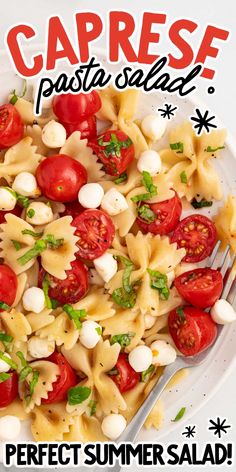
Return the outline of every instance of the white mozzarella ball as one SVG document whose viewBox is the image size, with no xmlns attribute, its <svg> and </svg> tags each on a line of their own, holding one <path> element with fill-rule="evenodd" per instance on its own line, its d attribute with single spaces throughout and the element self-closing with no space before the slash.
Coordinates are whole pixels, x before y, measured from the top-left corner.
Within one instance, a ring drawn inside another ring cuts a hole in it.
<svg viewBox="0 0 236 472">
<path fill-rule="evenodd" d="M 177 277 L 188 271 L 194 270 L 199 267 L 197 266 L 199 265 L 192 263 L 188 263 L 182 262 L 176 267 L 175 272 L 175 276 Z"/>
<path fill-rule="evenodd" d="M 45 298 L 44 293 L 42 289 L 37 287 L 30 287 L 24 292 L 22 300 L 24 308 L 27 311 L 31 311 L 35 313 L 40 313 L 45 307 Z"/>
<path fill-rule="evenodd" d="M 85 208 L 91 209 L 95 209 L 99 207 L 101 204 L 104 195 L 104 191 L 102 186 L 100 184 L 96 183 L 88 183 L 81 187 L 78 194 L 78 200 L 81 205 Z"/>
<path fill-rule="evenodd" d="M 89 271 L 89 281 L 91 285 L 94 285 L 102 287 L 104 286 L 104 281 L 100 276 L 96 270 L 96 269 L 91 268 Z"/>
<path fill-rule="evenodd" d="M 175 273 L 174 270 L 171 271 L 167 273 L 166 272 L 168 287 L 171 287 L 172 283 L 173 283 L 175 278 Z"/>
<path fill-rule="evenodd" d="M 108 190 L 102 200 L 101 206 L 109 215 L 114 216 L 121 213 L 127 209 L 128 208 L 128 204 L 125 197 L 119 191 L 114 188 L 110 188 L 112 189 Z"/>
<path fill-rule="evenodd" d="M 10 369 L 11 371 L 11 366 L 6 362 L 2 359 L 0 359 L 0 373 L 7 373 Z M 11 359 L 11 357 L 8 353 L 4 352 L 4 356 L 8 358 L 9 359 Z"/>
<path fill-rule="evenodd" d="M 18 417 L 10 415 L 7 415 L 0 418 L 0 440 L 5 441 L 10 441 L 15 439 L 19 436 L 21 429 L 21 423 Z"/>
<path fill-rule="evenodd" d="M 42 109 L 50 109 L 52 106 L 53 97 L 46 98 L 41 95 L 41 103 Z M 33 100 L 35 101 L 37 93 L 37 83 L 33 83 L 33 94 L 32 92 Z"/>
<path fill-rule="evenodd" d="M 82 345 L 89 349 L 91 349 L 95 347 L 99 341 L 101 337 L 102 331 L 102 329 L 100 325 L 92 320 L 87 320 L 82 323 L 82 326 L 80 331 L 80 335 L 79 339 Z"/>
<path fill-rule="evenodd" d="M 142 372 L 148 369 L 152 362 L 152 351 L 148 346 L 144 345 L 142 345 L 135 347 L 129 354 L 129 362 L 132 368 L 137 372 Z"/>
<path fill-rule="evenodd" d="M 150 138 L 152 141 L 156 141 L 160 139 L 164 134 L 166 130 L 167 124 L 166 120 L 162 118 L 157 114 L 149 114 L 143 119 L 141 123 L 141 127 L 142 131 L 146 137 Z"/>
<path fill-rule="evenodd" d="M 93 261 L 94 263 L 95 269 L 105 282 L 109 282 L 114 275 L 116 274 L 118 266 L 117 262 L 114 258 L 112 254 L 105 252 L 103 255 Z"/>
<path fill-rule="evenodd" d="M 54 220 L 53 212 L 51 206 L 46 204 L 43 202 L 31 202 L 28 208 L 27 207 L 26 217 L 26 221 L 31 224 L 34 225 L 44 225 L 49 223 Z"/>
<path fill-rule="evenodd" d="M 54 351 L 55 349 L 55 342 L 53 341 L 49 341 L 46 339 L 41 339 L 36 336 L 34 336 L 29 339 L 28 344 L 28 351 L 31 357 L 40 359 L 49 357 Z"/>
<path fill-rule="evenodd" d="M 175 362 L 177 355 L 176 350 L 167 342 L 163 340 L 157 340 L 152 343 L 150 347 L 151 347 L 153 357 L 152 359 L 152 363 L 156 365 L 163 366 L 168 365 L 174 362 Z"/>
<path fill-rule="evenodd" d="M 211 309 L 210 312 L 212 318 L 215 323 L 223 325 L 228 324 L 235 321 L 236 319 L 236 313 L 234 309 L 230 303 L 223 299 L 218 299 Z"/>
<path fill-rule="evenodd" d="M 67 135 L 66 134 L 66 130 L 62 124 L 54 120 L 50 120 L 43 128 L 42 133 L 42 140 L 45 145 L 50 148 L 59 148 L 63 146 L 65 144 Z"/>
<path fill-rule="evenodd" d="M 113 440 L 117 439 L 123 432 L 125 430 L 126 426 L 127 423 L 125 418 L 120 414 L 110 414 L 104 418 L 101 425 L 103 433 L 106 436 L 110 439 Z"/>
<path fill-rule="evenodd" d="M 22 195 L 28 197 L 37 195 L 38 191 L 38 188 L 36 179 L 34 175 L 28 172 L 20 172 L 16 177 L 12 185 L 13 190 Z"/>
<path fill-rule="evenodd" d="M 156 321 L 156 317 L 155 317 L 151 315 L 147 314 L 144 317 L 145 330 L 146 329 L 151 329 L 154 325 Z"/>
<path fill-rule="evenodd" d="M 12 192 L 10 188 L 8 191 L 8 188 L 2 187 L 0 187 L 0 210 L 6 211 L 10 211 L 14 209 L 17 201 L 15 194 L 14 196 L 14 191 Z"/>
<path fill-rule="evenodd" d="M 140 173 L 141 172 L 146 171 L 150 173 L 150 175 L 154 176 L 155 175 L 161 171 L 161 165 L 162 167 L 161 159 L 159 153 L 153 150 L 147 150 L 143 152 L 142 152 L 139 158 L 137 163 L 137 167 Z"/>
</svg>

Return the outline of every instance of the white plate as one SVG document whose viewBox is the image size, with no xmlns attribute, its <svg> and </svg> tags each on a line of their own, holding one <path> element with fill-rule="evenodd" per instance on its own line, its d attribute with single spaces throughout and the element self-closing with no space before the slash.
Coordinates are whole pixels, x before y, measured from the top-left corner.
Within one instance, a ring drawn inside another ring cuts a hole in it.
<svg viewBox="0 0 236 472">
<path fill-rule="evenodd" d="M 179 425 L 171 422 L 180 408 L 186 406 L 185 420 L 190 419 L 193 414 L 202 407 L 205 402 L 211 397 L 224 381 L 227 375 L 231 372 L 235 362 L 236 326 L 233 324 L 226 327 L 224 336 L 222 342 L 213 358 L 208 360 L 204 365 L 190 370 L 188 377 L 177 386 L 171 390 L 164 393 L 162 397 L 165 405 L 165 419 L 163 427 L 159 432 L 153 429 L 148 431 L 143 429 L 138 438 L 143 441 L 154 441 L 161 440 Z M 187 119 L 193 113 L 196 103 L 188 98 L 182 99 L 172 96 L 156 93 L 150 94 L 143 94 L 138 112 L 136 117 L 141 117 L 159 108 L 163 103 L 167 102 L 179 107 L 176 118 L 170 121 L 168 127 L 168 131 L 179 123 Z M 228 136 L 226 148 L 222 153 L 223 158 L 213 164 L 217 166 L 220 175 L 225 197 L 230 193 L 236 194 L 236 150 L 236 142 Z M 0 103 L 4 103 L 10 91 L 14 89 L 20 90 L 22 84 L 22 80 L 18 78 L 14 71 L 9 57 L 4 50 L 0 54 Z M 120 65 L 110 65 L 104 58 L 104 52 L 97 49 L 96 52 L 99 59 L 103 62 L 107 69 L 116 72 L 120 67 Z M 43 50 L 42 45 L 25 48 L 25 57 L 29 60 L 33 51 Z M 212 208 L 201 211 L 203 214 L 210 215 L 214 214 L 218 206 L 222 205 L 222 202 L 215 204 Z M 164 139 L 158 144 L 158 148 L 162 148 L 167 142 L 167 133 Z M 63 70 L 67 70 L 71 74 L 72 70 L 63 65 Z M 206 106 L 198 101 L 198 105 L 204 109 Z"/>
</svg>

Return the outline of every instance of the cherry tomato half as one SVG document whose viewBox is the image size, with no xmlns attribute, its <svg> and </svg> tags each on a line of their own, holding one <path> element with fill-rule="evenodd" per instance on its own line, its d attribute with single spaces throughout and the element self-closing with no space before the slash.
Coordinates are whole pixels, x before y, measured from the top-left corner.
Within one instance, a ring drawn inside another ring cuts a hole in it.
<svg viewBox="0 0 236 472">
<path fill-rule="evenodd" d="M 24 131 L 24 125 L 20 115 L 16 108 L 11 104 L 5 104 L 0 107 L 0 148 L 5 148 L 10 147 L 14 145 L 20 141 L 23 137 Z"/>
<path fill-rule="evenodd" d="M 119 389 L 121 393 L 128 391 L 135 387 L 140 380 L 140 374 L 135 371 L 131 366 L 128 361 L 128 357 L 126 353 L 121 353 L 118 358 L 115 368 L 116 368 L 118 372 L 119 373 L 115 375 L 111 375 L 111 379 L 115 382 Z"/>
<path fill-rule="evenodd" d="M 187 302 L 196 307 L 201 308 L 206 308 L 212 306 L 216 302 L 220 295 L 223 289 L 223 281 L 221 273 L 219 271 L 208 268 L 200 268 L 194 270 L 188 271 L 182 274 L 175 279 L 174 284 L 176 288 L 180 294 Z"/>
<path fill-rule="evenodd" d="M 65 211 L 59 216 L 72 216 L 73 219 L 77 216 L 84 211 L 84 207 L 77 201 L 72 201 L 74 202 L 66 203 L 65 206 Z"/>
<path fill-rule="evenodd" d="M 87 172 L 82 164 L 68 156 L 63 154 L 53 155 L 43 160 L 39 165 L 36 172 L 36 176 L 38 184 L 41 189 L 43 194 L 50 200 L 61 202 L 70 202 L 77 199 L 79 190 L 83 185 L 87 183 Z"/>
<path fill-rule="evenodd" d="M 106 173 L 110 175 L 117 176 L 124 172 L 133 160 L 135 155 L 134 145 L 129 137 L 123 131 L 117 130 L 109 130 L 104 133 L 100 134 L 97 138 L 89 142 L 89 145 L 97 156 L 98 156 L 104 167 Z"/>
<path fill-rule="evenodd" d="M 63 122 L 62 124 L 66 130 L 67 134 L 67 137 L 71 135 L 74 131 L 79 131 L 81 134 L 81 139 L 86 139 L 90 140 L 94 138 L 95 138 L 97 132 L 96 127 L 96 118 L 95 116 L 91 116 L 86 119 L 86 120 L 76 123 L 67 123 Z"/>
<path fill-rule="evenodd" d="M 154 234 L 165 235 L 169 233 L 175 229 L 179 221 L 181 215 L 182 207 L 181 201 L 176 192 L 175 191 L 175 196 L 171 199 L 156 203 L 150 204 L 143 202 L 141 206 L 147 205 L 154 214 L 153 217 L 155 216 L 155 220 L 151 222 L 148 222 L 138 216 L 137 221 L 139 226 L 144 233 L 150 232 Z"/>
<path fill-rule="evenodd" d="M 87 209 L 73 220 L 72 225 L 76 227 L 75 235 L 79 237 L 77 244 L 79 249 L 76 255 L 88 260 L 93 260 L 99 257 L 110 247 L 115 235 L 115 228 L 111 218 L 107 214 L 100 210 Z"/>
<path fill-rule="evenodd" d="M 52 384 L 53 390 L 48 393 L 48 399 L 42 399 L 42 404 L 49 404 L 56 403 L 67 400 L 67 394 L 68 390 L 76 385 L 78 381 L 76 374 L 72 368 L 63 355 L 55 351 L 51 356 L 49 356 L 46 360 L 54 363 L 58 365 L 60 371 L 60 375 L 56 381 Z"/>
<path fill-rule="evenodd" d="M 216 241 L 216 229 L 214 223 L 210 219 L 203 215 L 195 214 L 187 217 L 180 221 L 171 238 L 171 243 L 176 242 L 178 247 L 186 249 L 186 254 L 182 261 L 193 263 L 201 261 L 210 255 L 215 245 Z"/>
<path fill-rule="evenodd" d="M 58 118 L 60 122 L 65 123 L 78 123 L 85 120 L 89 117 L 93 115 L 98 112 L 101 107 L 101 100 L 99 94 L 95 91 L 86 94 L 85 93 L 71 94 L 72 93 L 58 95 L 53 98 L 53 110 L 55 114 Z"/>
<path fill-rule="evenodd" d="M 9 211 L 0 211 L 0 224 L 4 223 L 6 221 L 5 219 L 5 215 L 9 213 L 10 213 L 16 216 L 20 217 L 23 210 L 20 206 L 16 205 L 14 209 Z"/>
<path fill-rule="evenodd" d="M 16 275 L 14 271 L 8 266 L 4 264 L 0 264 L 0 302 L 6 303 L 7 305 L 11 306 L 13 303 L 15 299 L 17 290 L 18 283 Z M 4 310 L 0 309 L 0 312 Z"/>
<path fill-rule="evenodd" d="M 80 299 L 84 297 L 88 290 L 88 269 L 80 260 L 76 260 L 71 263 L 72 268 L 66 271 L 66 279 L 62 280 L 56 278 L 49 274 L 47 274 L 47 279 L 50 285 L 48 292 L 49 297 L 53 299 L 58 301 L 61 305 L 68 304 L 66 303 L 72 304 L 77 303 Z M 39 286 L 42 287 L 43 280 L 46 274 L 46 272 L 41 268 L 39 275 Z"/>
<path fill-rule="evenodd" d="M 10 377 L 6 380 L 5 381 L 0 383 L 0 408 L 2 408 L 6 407 L 12 403 L 16 398 L 18 394 L 18 375 L 15 371 L 13 372 L 9 372 Z"/>
<path fill-rule="evenodd" d="M 171 311 L 168 318 L 168 324 L 170 333 L 176 346 L 183 355 L 187 356 L 193 356 L 209 347 L 214 341 L 217 335 L 217 327 L 209 314 L 203 311 L 193 307 L 188 306 L 186 307 L 179 307 Z"/>
</svg>

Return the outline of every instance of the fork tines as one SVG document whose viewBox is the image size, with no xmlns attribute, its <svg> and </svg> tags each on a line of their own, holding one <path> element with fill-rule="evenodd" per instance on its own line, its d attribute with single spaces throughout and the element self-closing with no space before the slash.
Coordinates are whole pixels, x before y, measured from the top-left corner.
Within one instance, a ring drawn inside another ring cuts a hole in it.
<svg viewBox="0 0 236 472">
<path fill-rule="evenodd" d="M 236 255 L 230 256 L 230 247 L 231 246 L 227 245 L 224 251 L 219 251 L 221 243 L 219 240 L 216 244 L 211 256 L 209 266 L 213 269 L 218 269 L 222 275 L 223 279 L 225 278 L 223 291 L 220 297 L 228 300 L 232 304 L 235 298 L 236 294 L 236 285 L 234 264 L 236 260 Z"/>
</svg>

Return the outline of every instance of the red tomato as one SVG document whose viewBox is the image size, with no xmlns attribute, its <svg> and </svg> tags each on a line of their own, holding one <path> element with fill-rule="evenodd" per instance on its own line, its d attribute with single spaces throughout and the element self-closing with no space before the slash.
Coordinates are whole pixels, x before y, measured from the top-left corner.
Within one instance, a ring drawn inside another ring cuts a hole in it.
<svg viewBox="0 0 236 472">
<path fill-rule="evenodd" d="M 175 229 L 179 221 L 181 215 L 182 207 L 181 201 L 175 191 L 175 196 L 168 200 L 162 202 L 150 204 L 143 202 L 141 206 L 148 205 L 149 207 L 155 214 L 156 219 L 152 222 L 149 223 L 143 219 L 139 217 L 137 218 L 137 222 L 139 226 L 144 233 L 150 232 L 154 234 L 165 235 L 169 233 Z"/>
<path fill-rule="evenodd" d="M 119 371 L 117 375 L 112 375 L 111 378 L 116 384 L 118 387 L 121 393 L 128 391 L 135 387 L 140 380 L 140 374 L 135 371 L 131 366 L 128 361 L 128 357 L 126 353 L 121 353 L 118 358 L 115 368 Z"/>
<path fill-rule="evenodd" d="M 14 271 L 8 266 L 4 264 L 0 264 L 0 302 L 6 303 L 7 305 L 11 306 L 13 303 L 15 299 L 17 290 L 18 283 L 16 275 Z M 3 311 L 0 308 L 0 312 Z"/>
<path fill-rule="evenodd" d="M 118 176 L 125 171 L 134 158 L 135 154 L 134 146 L 130 138 L 123 131 L 117 130 L 109 130 L 104 133 L 100 134 L 97 138 L 89 142 L 89 145 L 102 162 L 106 173 L 114 176 Z"/>
<path fill-rule="evenodd" d="M 215 245 L 217 236 L 216 229 L 214 223 L 210 219 L 203 215 L 195 214 L 196 215 L 191 215 L 183 219 L 179 224 L 175 230 L 171 238 L 171 243 L 176 242 L 178 247 L 186 249 L 186 254 L 182 261 L 194 263 L 201 261 L 210 255 Z"/>
<path fill-rule="evenodd" d="M 89 139 L 87 140 L 93 139 L 96 135 L 97 130 L 96 129 L 96 118 L 95 116 L 91 116 L 86 119 L 86 120 L 76 123 L 68 123 L 62 122 L 62 124 L 65 128 L 67 133 L 67 136 L 69 136 L 75 131 L 79 131 L 81 134 L 81 139 Z"/>
<path fill-rule="evenodd" d="M 92 115 L 98 112 L 101 107 L 101 100 L 99 94 L 95 91 L 86 94 L 85 93 L 71 94 L 72 93 L 58 95 L 53 98 L 53 110 L 55 114 L 58 118 L 60 122 L 67 123 L 77 123 L 85 120 Z"/>
<path fill-rule="evenodd" d="M 212 306 L 216 302 L 220 295 L 223 289 L 223 281 L 221 273 L 219 271 L 208 268 L 200 268 L 194 270 L 188 271 L 182 274 L 175 279 L 174 283 L 176 288 L 180 294 L 187 302 L 196 307 L 201 308 L 206 308 Z"/>
<path fill-rule="evenodd" d="M 72 216 L 73 219 L 77 216 L 84 211 L 84 207 L 82 207 L 82 205 L 77 201 L 72 202 L 68 203 L 65 205 L 66 207 L 65 211 L 59 216 Z"/>
<path fill-rule="evenodd" d="M 72 225 L 76 227 L 75 235 L 79 237 L 77 244 L 79 250 L 76 256 L 89 260 L 93 260 L 99 257 L 110 247 L 115 235 L 115 228 L 111 218 L 107 214 L 100 210 L 87 209 L 73 220 Z"/>
<path fill-rule="evenodd" d="M 209 347 L 214 341 L 217 335 L 217 327 L 209 314 L 203 311 L 193 307 L 188 306 L 186 307 L 179 307 L 176 309 L 171 311 L 168 318 L 168 324 L 170 333 L 179 351 L 186 356 L 193 356 Z"/>
<path fill-rule="evenodd" d="M 67 276 L 65 280 L 61 280 L 56 278 L 49 274 L 47 275 L 50 285 L 51 285 L 48 292 L 50 298 L 57 300 L 61 305 L 68 304 L 66 303 L 72 304 L 77 303 L 85 295 L 88 290 L 88 269 L 80 260 L 76 260 L 71 263 L 72 268 L 66 271 Z M 42 268 L 39 274 L 39 286 L 42 287 L 42 283 L 46 273 Z"/>
<path fill-rule="evenodd" d="M 77 199 L 79 190 L 83 185 L 87 183 L 87 172 L 83 165 L 66 155 L 62 154 L 60 155 L 53 155 L 43 160 L 39 165 L 36 172 L 36 176 L 38 184 L 41 189 L 43 194 L 50 200 L 61 202 L 70 202 Z"/>
<path fill-rule="evenodd" d="M 5 104 L 0 107 L 0 148 L 6 148 L 14 145 L 20 141 L 23 137 L 24 131 L 24 125 L 20 115 L 16 108 L 11 104 Z"/>
<path fill-rule="evenodd" d="M 49 404 L 56 403 L 67 400 L 67 394 L 68 390 L 76 385 L 78 381 L 76 374 L 72 368 L 63 355 L 55 351 L 52 355 L 47 358 L 46 360 L 54 363 L 58 365 L 60 371 L 60 375 L 56 381 L 52 384 L 53 390 L 48 393 L 48 399 L 42 399 L 42 404 Z"/>
<path fill-rule="evenodd" d="M 6 221 L 5 219 L 5 215 L 9 213 L 13 214 L 19 217 L 20 217 L 23 210 L 20 206 L 16 205 L 14 209 L 9 211 L 0 211 L 0 224 L 4 223 Z"/>
<path fill-rule="evenodd" d="M 6 407 L 12 403 L 16 398 L 18 394 L 18 376 L 16 372 L 15 371 L 13 372 L 9 372 L 10 376 L 8 379 L 3 382 L 0 383 L 0 408 L 2 408 Z"/>
</svg>

